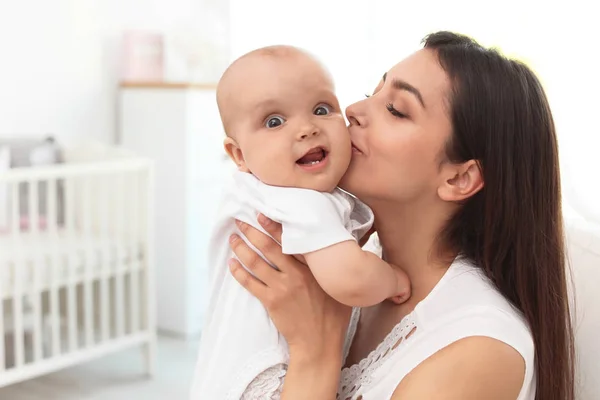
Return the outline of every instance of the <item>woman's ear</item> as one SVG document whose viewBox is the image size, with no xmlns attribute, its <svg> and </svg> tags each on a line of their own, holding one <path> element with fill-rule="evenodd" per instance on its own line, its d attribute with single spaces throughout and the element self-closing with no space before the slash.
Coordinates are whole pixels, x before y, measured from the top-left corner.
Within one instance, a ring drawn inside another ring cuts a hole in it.
<svg viewBox="0 0 600 400">
<path fill-rule="evenodd" d="M 438 189 L 438 194 L 441 199 L 447 201 L 461 201 L 469 198 L 474 195 L 482 189 L 484 185 L 482 172 L 478 162 L 474 159 L 461 164 L 449 164 L 444 167 L 445 178 L 442 184 Z"/>
<path fill-rule="evenodd" d="M 237 166 L 239 171 L 246 172 L 250 172 L 247 166 L 242 152 L 237 142 L 231 137 L 227 137 L 224 141 L 224 148 L 226 152 L 231 159 Z"/>
</svg>

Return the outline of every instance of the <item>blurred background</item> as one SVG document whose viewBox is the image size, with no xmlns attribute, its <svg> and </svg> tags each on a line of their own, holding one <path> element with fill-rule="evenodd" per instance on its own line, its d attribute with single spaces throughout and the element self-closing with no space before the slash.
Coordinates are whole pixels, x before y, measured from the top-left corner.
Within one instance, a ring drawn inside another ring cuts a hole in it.
<svg viewBox="0 0 600 400">
<path fill-rule="evenodd" d="M 332 72 L 343 108 L 372 91 L 385 70 L 419 48 L 423 36 L 437 30 L 453 30 L 471 36 L 529 64 L 537 72 L 547 90 L 559 135 L 565 214 L 598 234 L 600 223 L 600 130 L 598 122 L 600 99 L 597 12 L 591 1 L 549 2 L 537 0 L 471 1 L 400 1 L 154 0 L 0 0 L 0 336 L 0 399 L 143 399 L 186 398 L 194 366 L 207 298 L 205 252 L 223 176 L 232 168 L 221 149 L 223 134 L 215 102 L 215 85 L 225 68 L 235 57 L 263 45 L 292 44 L 316 54 Z M 582 239 L 598 250 L 599 240 L 589 237 Z"/>
</svg>

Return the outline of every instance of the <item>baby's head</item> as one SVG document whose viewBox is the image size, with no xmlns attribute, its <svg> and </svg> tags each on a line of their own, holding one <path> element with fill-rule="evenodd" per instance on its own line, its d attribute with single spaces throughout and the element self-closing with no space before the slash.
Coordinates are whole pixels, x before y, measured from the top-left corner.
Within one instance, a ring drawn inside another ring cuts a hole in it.
<svg viewBox="0 0 600 400">
<path fill-rule="evenodd" d="M 273 46 L 252 51 L 233 62 L 222 76 L 217 89 L 217 103 L 226 134 L 225 149 L 240 171 L 252 173 L 264 183 L 275 186 L 297 187 L 329 192 L 335 188 L 348 167 L 351 156 L 351 144 L 349 134 L 335 93 L 332 79 L 320 63 L 304 51 L 288 46 Z"/>
</svg>

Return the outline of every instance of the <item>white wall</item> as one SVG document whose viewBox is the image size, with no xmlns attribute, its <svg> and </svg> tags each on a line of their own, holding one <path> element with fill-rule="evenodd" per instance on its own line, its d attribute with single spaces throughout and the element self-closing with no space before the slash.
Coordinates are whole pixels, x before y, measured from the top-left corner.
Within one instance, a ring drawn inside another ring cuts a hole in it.
<svg viewBox="0 0 600 400">
<path fill-rule="evenodd" d="M 371 92 L 384 70 L 377 76 L 370 73 L 373 51 L 371 37 L 374 28 L 371 3 L 362 0 L 334 1 L 311 0 L 297 1 L 257 0 L 250 1 L 242 0 L 230 0 L 231 51 L 234 58 L 250 50 L 263 46 L 277 44 L 287 44 L 301 47 L 311 52 L 322 61 L 333 75 L 341 105 L 344 107 L 364 96 L 366 92 Z"/>
<path fill-rule="evenodd" d="M 15 135 L 52 133 L 65 140 L 88 138 L 110 143 L 115 137 L 116 119 L 116 91 L 118 79 L 118 46 L 121 32 L 126 29 L 147 29 L 165 32 L 202 25 L 206 8 L 218 4 L 216 0 L 0 0 L 0 129 L 0 135 Z"/>
</svg>

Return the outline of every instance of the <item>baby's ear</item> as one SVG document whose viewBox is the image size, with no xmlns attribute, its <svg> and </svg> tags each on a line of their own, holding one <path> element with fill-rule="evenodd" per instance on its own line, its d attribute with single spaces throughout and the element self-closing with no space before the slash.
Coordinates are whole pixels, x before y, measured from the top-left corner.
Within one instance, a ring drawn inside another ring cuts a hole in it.
<svg viewBox="0 0 600 400">
<path fill-rule="evenodd" d="M 250 172 L 247 166 L 242 152 L 237 142 L 231 137 L 227 137 L 224 141 L 224 148 L 226 152 L 231 159 L 237 166 L 239 171 L 246 172 Z"/>
</svg>

